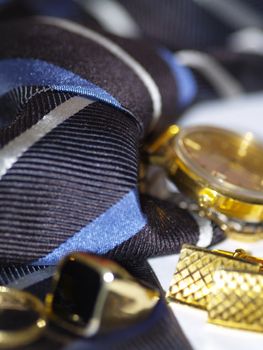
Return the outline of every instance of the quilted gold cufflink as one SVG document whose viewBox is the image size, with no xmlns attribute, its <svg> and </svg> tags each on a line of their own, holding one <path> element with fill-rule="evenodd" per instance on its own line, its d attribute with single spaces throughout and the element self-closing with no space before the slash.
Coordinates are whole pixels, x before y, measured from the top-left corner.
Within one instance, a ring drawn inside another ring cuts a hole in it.
<svg viewBox="0 0 263 350">
<path fill-rule="evenodd" d="M 214 282 L 207 307 L 208 315 L 208 322 L 219 325 L 234 328 L 263 332 L 263 274 L 245 271 L 237 271 L 219 270 L 214 272 Z"/>
<path fill-rule="evenodd" d="M 52 292 L 47 295 L 46 300 L 49 318 L 58 325 L 67 330 L 75 334 L 87 337 L 92 336 L 96 334 L 119 330 L 139 322 L 147 318 L 159 300 L 159 292 L 145 285 L 133 277 L 124 269 L 112 261 L 96 256 L 83 253 L 72 253 L 61 261 L 54 277 Z"/>
<path fill-rule="evenodd" d="M 263 259 L 252 256 L 242 249 L 238 249 L 234 252 L 218 250 L 208 250 L 189 245 L 184 245 L 181 251 L 180 257 L 167 296 L 168 301 L 174 301 L 207 310 L 208 314 L 208 322 L 219 325 L 236 328 L 263 332 Z"/>
<path fill-rule="evenodd" d="M 220 269 L 237 270 L 255 272 L 260 272 L 262 268 L 263 260 L 255 257 L 251 256 L 242 249 L 237 249 L 234 253 L 220 250 L 208 250 L 189 245 L 183 245 L 175 273 L 174 273 L 170 288 L 167 294 L 167 299 L 170 301 L 175 301 L 203 309 L 207 309 L 209 296 L 211 292 L 211 288 L 213 284 L 213 275 L 216 270 Z"/>
</svg>

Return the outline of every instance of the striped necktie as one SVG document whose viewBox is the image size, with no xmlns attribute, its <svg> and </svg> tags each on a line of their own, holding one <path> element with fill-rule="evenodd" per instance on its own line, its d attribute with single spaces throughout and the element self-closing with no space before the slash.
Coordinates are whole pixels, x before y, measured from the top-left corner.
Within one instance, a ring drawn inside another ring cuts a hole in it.
<svg viewBox="0 0 263 350">
<path fill-rule="evenodd" d="M 107 255 L 120 261 L 138 276 L 153 282 L 154 278 L 145 262 L 146 257 L 178 250 L 183 241 L 198 239 L 198 226 L 190 214 L 172 205 L 146 197 L 140 202 L 137 186 L 138 160 L 138 145 L 146 130 L 154 126 L 163 113 L 169 117 L 181 101 L 174 78 L 175 73 L 159 53 L 143 42 L 122 41 L 69 21 L 57 19 L 41 18 L 1 23 L 2 40 L 8 34 L 8 40 L 4 40 L 0 52 L 1 107 L 3 117 L 1 121 L 1 169 L 0 196 L 2 204 L 0 214 L 0 254 L 2 263 L 1 274 L 2 282 L 21 288 L 29 288 L 33 293 L 44 274 L 40 265 L 53 265 L 68 252 L 74 250 L 83 250 Z M 164 315 L 158 320 L 154 337 L 139 334 L 131 343 L 125 342 L 122 348 L 138 348 L 139 344 L 146 346 L 150 340 L 157 349 L 172 343 L 178 348 L 190 348 L 173 317 L 164 309 Z M 46 269 L 44 279 L 54 270 Z M 145 70 L 146 59 L 152 64 Z M 43 45 L 36 45 L 40 37 Z M 171 226 L 178 222 L 176 231 Z M 88 344 L 79 343 L 79 349 Z M 169 94 L 164 89 L 170 85 Z M 18 264 L 33 263 L 33 265 L 16 265 Z M 49 349 L 56 345 L 48 343 Z M 188 73 L 181 68 L 183 75 Z M 171 329 L 172 324 L 177 331 Z"/>
<path fill-rule="evenodd" d="M 138 145 L 152 129 L 159 131 L 192 102 L 196 87 L 194 76 L 198 80 L 198 98 L 210 98 L 216 95 L 211 83 L 193 68 L 192 73 L 180 65 L 168 51 L 156 48 L 140 40 L 136 42 L 114 36 L 99 29 L 97 24 L 91 28 L 67 20 L 46 18 L 10 21 L 1 24 L 0 73 L 1 82 L 0 87 L 1 103 L 0 196 L 2 204 L 0 210 L 0 258 L 3 263 L 0 276 L 4 284 L 41 270 L 40 264 L 45 265 L 54 264 L 68 251 L 81 249 L 105 255 L 120 261 L 140 277 L 139 265 L 143 265 L 147 257 L 178 252 L 183 242 L 196 244 L 200 239 L 201 230 L 196 221 L 187 211 L 179 209 L 175 204 L 146 196 L 139 197 L 137 186 L 138 160 Z M 243 70 L 235 71 L 235 62 L 241 62 L 242 68 L 250 58 L 233 55 L 214 54 L 216 58 L 247 85 L 251 87 L 251 80 L 244 78 Z M 222 232 L 212 224 L 206 244 L 210 244 L 223 238 Z M 187 342 L 180 335 L 178 343 L 172 343 L 179 348 L 189 348 Z M 252 90 L 259 88 L 257 79 L 253 79 Z M 142 268 L 144 278 L 150 270 Z M 14 265 L 14 263 L 29 263 L 34 265 Z M 170 48 L 181 48 L 173 43 Z M 168 344 L 158 343 L 157 348 Z M 94 18 L 89 18 L 89 23 L 94 22 Z"/>
<path fill-rule="evenodd" d="M 173 62 L 173 68 L 162 58 L 163 52 L 158 53 L 146 43 L 114 38 L 67 20 L 46 18 L 7 22 L 1 26 L 2 44 L 0 54 L 1 93 L 4 119 L 1 134 L 1 172 L 0 193 L 2 204 L 0 219 L 0 257 L 3 262 L 33 262 L 39 264 L 54 264 L 70 250 L 83 250 L 113 256 L 117 253 L 128 258 L 141 257 L 178 251 L 184 241 L 195 243 L 198 239 L 198 228 L 196 222 L 189 214 L 178 209 L 173 213 L 174 208 L 148 198 L 142 199 L 144 213 L 139 202 L 137 187 L 138 157 L 138 143 L 144 133 L 158 123 L 161 115 L 173 116 L 180 106 L 190 101 L 193 95 L 194 83 L 188 76 L 188 71 Z M 181 79 L 182 89 L 178 90 L 175 78 L 176 72 Z M 158 217 L 168 230 L 161 232 Z M 179 222 L 175 229 L 167 226 L 171 219 L 173 224 Z M 156 215 L 161 208 L 166 215 Z M 143 248 L 146 236 L 148 245 Z M 8 40 L 2 40 L 8 34 Z M 147 213 L 150 220 L 147 225 Z M 41 40 L 42 46 L 36 43 Z"/>
</svg>

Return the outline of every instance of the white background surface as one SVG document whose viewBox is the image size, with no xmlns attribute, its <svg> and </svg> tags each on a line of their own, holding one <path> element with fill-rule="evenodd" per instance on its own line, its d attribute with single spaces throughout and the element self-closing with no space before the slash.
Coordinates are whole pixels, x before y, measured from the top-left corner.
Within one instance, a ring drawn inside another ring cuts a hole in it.
<svg viewBox="0 0 263 350">
<path fill-rule="evenodd" d="M 175 304 L 172 307 L 178 321 L 187 337 L 195 350 L 232 350 L 238 348 L 238 350 L 263 350 L 263 334 L 253 332 L 243 331 L 211 325 L 206 322 L 207 316 L 206 312 L 185 305 Z M 248 96 L 220 102 L 213 102 L 202 104 L 191 109 L 180 120 L 180 126 L 203 124 L 219 126 L 243 132 L 251 131 L 259 138 L 263 139 L 263 93 Z M 150 262 L 158 277 L 164 289 L 168 289 L 172 276 L 175 270 L 179 255 L 173 255 L 171 256 L 151 259 Z M 237 248 L 242 248 L 248 250 L 254 255 L 263 257 L 263 240 L 251 243 L 244 243 L 228 239 L 212 248 L 223 249 L 233 251 Z"/>
</svg>

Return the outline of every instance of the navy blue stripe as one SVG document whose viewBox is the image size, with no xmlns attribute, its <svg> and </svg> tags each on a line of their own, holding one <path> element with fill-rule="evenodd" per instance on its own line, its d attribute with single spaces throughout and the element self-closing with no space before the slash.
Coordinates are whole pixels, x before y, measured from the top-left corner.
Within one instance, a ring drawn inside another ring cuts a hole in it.
<svg viewBox="0 0 263 350">
<path fill-rule="evenodd" d="M 175 55 L 166 49 L 163 48 L 158 51 L 163 60 L 168 64 L 176 82 L 178 89 L 177 96 L 178 94 L 178 105 L 182 108 L 190 104 L 193 100 L 197 93 L 197 85 L 194 77 L 190 70 L 186 67 L 177 62 Z"/>
<path fill-rule="evenodd" d="M 99 254 L 103 254 L 107 252 L 131 237 L 141 230 L 146 224 L 146 219 L 141 209 L 137 193 L 137 190 L 133 189 L 118 202 L 92 222 L 83 228 L 72 237 L 62 244 L 52 252 L 34 263 L 38 265 L 54 265 L 65 255 L 73 251 L 85 251 Z"/>
<path fill-rule="evenodd" d="M 103 89 L 72 72 L 48 62 L 36 59 L 24 59 L 19 58 L 15 59 L 10 59 L 0 60 L 0 96 L 3 95 L 11 90 L 20 86 L 49 86 L 56 91 L 70 92 L 87 97 L 91 99 L 107 102 L 115 107 L 122 108 L 120 103 L 111 95 Z"/>
</svg>

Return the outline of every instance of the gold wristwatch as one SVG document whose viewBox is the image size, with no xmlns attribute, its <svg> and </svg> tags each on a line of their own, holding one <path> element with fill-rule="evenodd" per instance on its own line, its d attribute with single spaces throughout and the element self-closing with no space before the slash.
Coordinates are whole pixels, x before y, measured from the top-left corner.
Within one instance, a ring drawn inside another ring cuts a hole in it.
<svg viewBox="0 0 263 350">
<path fill-rule="evenodd" d="M 198 207 L 199 214 L 215 221 L 220 227 L 234 238 L 243 238 L 251 240 L 263 238 L 263 144 L 255 140 L 253 134 L 249 132 L 243 135 L 217 127 L 205 126 L 188 127 L 182 130 L 176 125 L 172 125 L 160 137 L 147 147 L 147 154 L 149 162 L 164 167 L 169 177 L 181 192 L 189 197 Z"/>
</svg>

